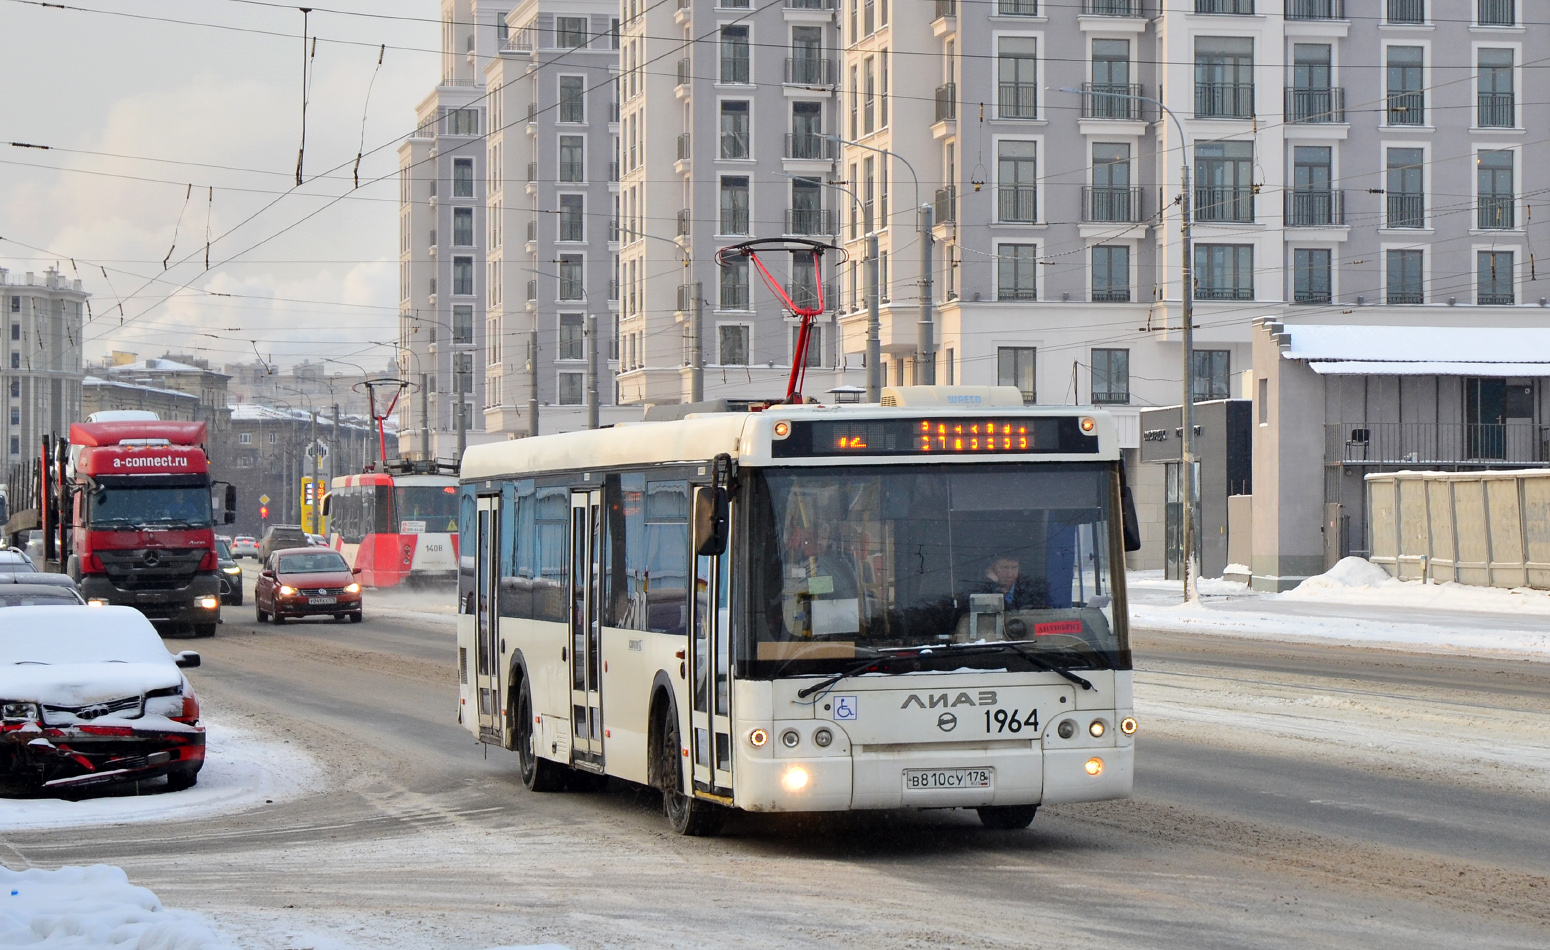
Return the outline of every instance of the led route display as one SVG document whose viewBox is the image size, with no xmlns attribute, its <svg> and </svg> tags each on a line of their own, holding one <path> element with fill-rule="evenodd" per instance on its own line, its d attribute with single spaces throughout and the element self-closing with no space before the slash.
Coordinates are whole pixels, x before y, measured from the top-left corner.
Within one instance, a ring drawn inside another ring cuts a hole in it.
<svg viewBox="0 0 1550 950">
<path fill-rule="evenodd" d="M 956 417 L 784 422 L 776 424 L 771 456 L 778 458 L 855 456 L 941 456 L 1031 454 L 1089 454 L 1098 452 L 1098 441 L 1091 417 Z M 780 439 L 783 430 L 789 434 Z"/>
</svg>

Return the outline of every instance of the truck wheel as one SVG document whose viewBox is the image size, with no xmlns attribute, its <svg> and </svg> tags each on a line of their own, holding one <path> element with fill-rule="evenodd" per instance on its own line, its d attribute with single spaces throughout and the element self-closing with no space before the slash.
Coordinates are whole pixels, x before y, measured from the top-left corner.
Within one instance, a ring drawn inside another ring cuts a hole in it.
<svg viewBox="0 0 1550 950">
<path fill-rule="evenodd" d="M 213 623 L 198 623 L 193 625 L 193 635 L 197 638 L 215 637 L 217 624 Z"/>
<path fill-rule="evenodd" d="M 514 720 L 515 734 L 515 745 L 519 758 L 519 767 L 524 785 L 530 790 L 536 792 L 552 792 L 561 790 L 566 787 L 566 773 L 572 770 L 551 760 L 541 758 L 537 754 L 532 708 L 530 682 L 524 677 L 519 686 Z"/>
<path fill-rule="evenodd" d="M 1027 828 L 1034 818 L 1037 810 L 1037 805 L 1019 805 L 1017 806 L 989 806 L 976 809 L 982 825 L 988 829 L 1001 830 L 1017 830 Z"/>
<path fill-rule="evenodd" d="M 663 797 L 664 812 L 674 832 L 680 835 L 693 837 L 714 836 L 719 832 L 725 819 L 725 811 L 717 805 L 694 797 L 684 792 L 680 734 L 676 715 L 669 705 L 665 713 L 666 721 L 658 733 L 663 737 L 659 745 L 657 776 Z"/>
</svg>

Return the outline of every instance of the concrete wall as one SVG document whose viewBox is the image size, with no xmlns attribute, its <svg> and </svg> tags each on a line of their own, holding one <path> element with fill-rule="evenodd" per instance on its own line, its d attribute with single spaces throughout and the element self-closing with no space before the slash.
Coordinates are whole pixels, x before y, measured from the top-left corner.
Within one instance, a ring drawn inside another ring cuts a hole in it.
<svg viewBox="0 0 1550 950">
<path fill-rule="evenodd" d="M 1321 529 L 1324 513 L 1324 450 L 1325 382 L 1303 362 L 1283 359 L 1271 330 L 1274 325 L 1261 322 L 1253 330 L 1253 362 L 1257 380 L 1264 380 L 1266 404 L 1262 404 L 1260 387 L 1256 384 L 1253 400 L 1253 471 L 1252 584 L 1255 590 L 1282 591 L 1324 570 L 1324 544 Z"/>
</svg>

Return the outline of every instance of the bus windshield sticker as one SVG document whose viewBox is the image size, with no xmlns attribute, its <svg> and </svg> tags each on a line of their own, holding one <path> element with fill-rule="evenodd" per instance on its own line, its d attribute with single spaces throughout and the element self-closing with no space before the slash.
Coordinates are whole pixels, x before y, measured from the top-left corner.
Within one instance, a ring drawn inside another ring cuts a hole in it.
<svg viewBox="0 0 1550 950">
<path fill-rule="evenodd" d="M 842 695 L 834 697 L 834 720 L 839 721 L 855 721 L 858 716 L 857 695 Z"/>
</svg>

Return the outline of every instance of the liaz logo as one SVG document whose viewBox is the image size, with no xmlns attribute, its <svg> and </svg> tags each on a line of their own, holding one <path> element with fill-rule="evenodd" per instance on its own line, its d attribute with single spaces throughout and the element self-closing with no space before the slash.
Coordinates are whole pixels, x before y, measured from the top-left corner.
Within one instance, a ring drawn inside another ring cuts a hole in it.
<svg viewBox="0 0 1550 950">
<path fill-rule="evenodd" d="M 914 706 L 924 709 L 963 706 L 995 706 L 997 701 L 997 693 L 993 690 L 979 690 L 974 696 L 967 692 L 961 692 L 954 696 L 950 693 L 926 694 L 924 701 L 920 695 L 911 693 L 901 705 L 901 710 Z"/>
</svg>

